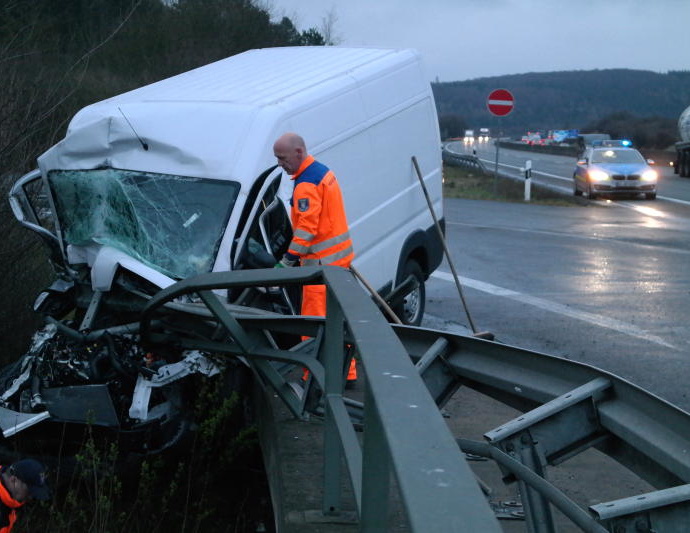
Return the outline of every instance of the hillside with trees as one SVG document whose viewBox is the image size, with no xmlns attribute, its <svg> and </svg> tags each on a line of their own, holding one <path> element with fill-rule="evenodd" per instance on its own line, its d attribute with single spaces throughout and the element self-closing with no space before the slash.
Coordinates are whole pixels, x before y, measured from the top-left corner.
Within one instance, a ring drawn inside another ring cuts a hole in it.
<svg viewBox="0 0 690 533">
<path fill-rule="evenodd" d="M 432 83 L 443 138 L 461 135 L 464 128 L 490 127 L 496 131 L 500 129 L 507 135 L 520 135 L 527 131 L 559 129 L 578 129 L 585 131 L 608 127 L 614 121 L 619 130 L 637 130 L 642 122 L 660 128 L 663 133 L 648 135 L 650 141 L 660 135 L 658 142 L 671 144 L 676 138 L 675 124 L 680 114 L 690 103 L 690 71 L 672 71 L 664 74 L 647 71 L 623 69 L 534 73 L 482 78 L 459 82 Z M 504 88 L 511 91 L 515 99 L 515 106 L 511 114 L 499 119 L 490 114 L 486 107 L 486 97 L 495 88 Z"/>
</svg>

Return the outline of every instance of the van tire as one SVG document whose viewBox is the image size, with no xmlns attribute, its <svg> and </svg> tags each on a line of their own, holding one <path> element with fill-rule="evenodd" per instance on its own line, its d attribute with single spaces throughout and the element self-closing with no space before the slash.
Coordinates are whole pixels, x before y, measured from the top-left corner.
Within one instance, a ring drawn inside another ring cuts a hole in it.
<svg viewBox="0 0 690 533">
<path fill-rule="evenodd" d="M 401 281 L 405 280 L 411 274 L 416 280 L 416 287 L 404 297 L 403 302 L 395 307 L 394 311 L 404 325 L 419 326 L 422 321 L 425 305 L 425 284 L 423 271 L 417 261 L 412 259 L 408 259 L 402 272 Z"/>
</svg>

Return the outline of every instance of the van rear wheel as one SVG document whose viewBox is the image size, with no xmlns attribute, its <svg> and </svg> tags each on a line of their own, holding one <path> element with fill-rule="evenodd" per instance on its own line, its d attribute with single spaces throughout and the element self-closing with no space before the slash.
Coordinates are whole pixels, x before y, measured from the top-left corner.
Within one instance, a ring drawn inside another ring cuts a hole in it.
<svg viewBox="0 0 690 533">
<path fill-rule="evenodd" d="M 406 263 L 401 276 L 401 282 L 411 276 L 415 279 L 414 287 L 404 298 L 401 304 L 395 307 L 394 312 L 399 317 L 403 324 L 407 325 L 420 326 L 423 317 L 425 305 L 425 285 L 423 272 L 417 261 L 410 259 Z"/>
</svg>

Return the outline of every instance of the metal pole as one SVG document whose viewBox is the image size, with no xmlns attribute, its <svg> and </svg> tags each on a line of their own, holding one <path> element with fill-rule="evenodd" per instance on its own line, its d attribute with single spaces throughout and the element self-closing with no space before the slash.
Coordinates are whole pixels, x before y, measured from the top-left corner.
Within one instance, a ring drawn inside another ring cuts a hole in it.
<svg viewBox="0 0 690 533">
<path fill-rule="evenodd" d="M 502 135 L 502 131 L 499 125 L 499 135 L 495 142 L 495 148 L 496 146 L 495 155 L 494 180 L 494 184 L 493 190 L 495 196 L 497 193 L 498 171 L 499 153 L 500 142 Z M 499 123 L 500 125 L 500 119 L 498 119 Z"/>
<path fill-rule="evenodd" d="M 432 205 L 428 192 L 424 183 L 422 174 L 417 161 L 416 156 L 412 156 L 412 161 L 414 166 L 424 194 L 436 228 L 440 238 L 446 258 L 452 271 L 453 277 L 469 323 L 473 333 L 478 333 L 469 312 L 459 280 L 458 276 L 446 245 L 444 236 Z"/>
<path fill-rule="evenodd" d="M 393 322 L 397 324 L 402 324 L 400 319 L 385 301 L 371 285 L 352 264 L 350 267 L 350 270 L 362 283 L 379 305 Z"/>
</svg>

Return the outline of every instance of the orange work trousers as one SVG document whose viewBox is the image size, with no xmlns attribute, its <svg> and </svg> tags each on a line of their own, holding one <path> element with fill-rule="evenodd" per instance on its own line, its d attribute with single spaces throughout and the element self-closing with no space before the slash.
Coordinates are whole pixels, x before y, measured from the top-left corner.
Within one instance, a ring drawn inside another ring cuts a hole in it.
<svg viewBox="0 0 690 533">
<path fill-rule="evenodd" d="M 301 314 L 304 315 L 326 317 L 326 285 L 304 285 L 302 295 Z M 348 381 L 353 381 L 357 379 L 356 365 L 354 357 L 350 361 L 347 378 Z M 305 381 L 308 376 L 308 370 L 304 369 L 303 378 Z"/>
</svg>

